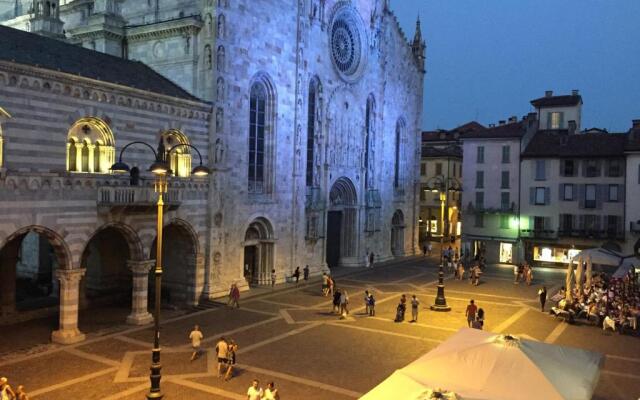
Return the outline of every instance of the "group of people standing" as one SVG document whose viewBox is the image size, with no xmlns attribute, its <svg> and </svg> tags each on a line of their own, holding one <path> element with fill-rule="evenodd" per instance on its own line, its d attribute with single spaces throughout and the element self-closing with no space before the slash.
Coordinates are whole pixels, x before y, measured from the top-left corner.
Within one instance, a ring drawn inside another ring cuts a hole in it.
<svg viewBox="0 0 640 400">
<path fill-rule="evenodd" d="M 396 311 L 396 316 L 393 322 L 403 322 L 405 318 L 405 314 L 407 305 L 407 299 L 405 294 L 402 294 L 398 305 Z M 420 303 L 416 295 L 412 295 L 411 302 L 412 319 L 409 323 L 414 323 L 418 322 L 418 317 L 419 307 Z"/>
<path fill-rule="evenodd" d="M 23 385 L 19 385 L 15 392 L 10 385 L 6 377 L 0 377 L 0 400 L 30 400 L 26 393 Z"/>
<path fill-rule="evenodd" d="M 480 277 L 482 273 L 481 265 L 476 261 L 469 269 L 469 283 L 473 285 L 478 286 L 480 281 Z M 463 281 L 465 273 L 465 269 L 464 264 L 462 260 L 458 260 L 457 266 L 454 273 L 454 278 Z"/>
<path fill-rule="evenodd" d="M 523 281 L 529 286 L 530 286 L 533 280 L 533 269 L 531 265 L 526 262 L 514 265 L 514 284 L 518 284 Z"/>
<path fill-rule="evenodd" d="M 260 380 L 254 379 L 252 383 L 247 392 L 247 400 L 279 400 L 280 398 L 278 391 L 275 387 L 275 383 L 272 381 L 267 384 L 267 388 L 263 390 L 260 386 L 259 381 Z"/>
</svg>

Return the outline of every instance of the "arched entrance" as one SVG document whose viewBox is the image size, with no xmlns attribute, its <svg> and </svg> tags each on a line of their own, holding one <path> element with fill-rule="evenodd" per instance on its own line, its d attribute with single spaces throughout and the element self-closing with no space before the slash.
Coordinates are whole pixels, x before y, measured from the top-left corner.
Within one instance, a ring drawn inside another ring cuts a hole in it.
<svg viewBox="0 0 640 400">
<path fill-rule="evenodd" d="M 33 225 L 20 229 L 6 239 L 0 248 L 0 316 L 15 319 L 12 315 L 18 312 L 27 312 L 31 309 L 59 304 L 58 329 L 51 333 L 53 342 L 68 344 L 84 340 L 84 335 L 77 329 L 78 297 L 78 283 L 84 271 L 80 269 L 72 269 L 71 254 L 62 237 L 48 228 Z M 52 322 L 52 328 L 56 325 Z"/>
<path fill-rule="evenodd" d="M 244 244 L 244 277 L 250 285 L 265 285 L 270 283 L 270 275 L 273 268 L 274 245 L 273 234 L 273 229 L 269 221 L 263 218 L 257 218 L 250 224 L 245 233 Z"/>
<path fill-rule="evenodd" d="M 135 254 L 140 244 L 127 237 L 125 229 L 114 225 L 109 225 L 99 229 L 86 244 L 81 260 L 81 265 L 86 271 L 80 287 L 80 305 L 88 308 L 109 307 L 108 315 L 114 318 L 113 322 L 123 320 L 130 310 L 132 290 L 132 274 L 127 261 L 140 256 Z M 122 316 L 117 312 L 113 312 L 115 308 L 121 308 Z"/>
<path fill-rule="evenodd" d="M 195 233 L 186 223 L 174 221 L 164 227 L 163 232 L 162 255 L 162 267 L 163 271 L 161 296 L 163 301 L 174 306 L 183 306 L 195 303 L 195 281 L 196 271 L 197 237 Z M 149 300 L 154 300 L 155 286 L 153 270 L 149 276 Z M 154 239 L 151 249 L 150 258 L 156 260 L 156 240 Z"/>
<path fill-rule="evenodd" d="M 395 256 L 400 256 L 404 255 L 404 216 L 402 210 L 396 210 L 392 217 L 391 226 L 391 238 L 390 242 L 391 248 L 391 253 Z"/>
<path fill-rule="evenodd" d="M 330 205 L 327 216 L 326 247 L 326 261 L 329 267 L 336 267 L 345 264 L 346 258 L 356 258 L 357 246 L 357 196 L 355 187 L 351 181 L 346 177 L 342 177 L 337 180 L 331 188 L 329 196 L 330 201 Z"/>
<path fill-rule="evenodd" d="M 0 296 L 1 304 L 0 315 L 10 315 L 16 312 L 26 311 L 58 305 L 58 281 L 55 275 L 55 270 L 59 268 L 60 263 L 56 255 L 50 239 L 44 234 L 32 229 L 28 229 L 22 232 L 12 236 L 5 244 L 0 251 Z"/>
</svg>

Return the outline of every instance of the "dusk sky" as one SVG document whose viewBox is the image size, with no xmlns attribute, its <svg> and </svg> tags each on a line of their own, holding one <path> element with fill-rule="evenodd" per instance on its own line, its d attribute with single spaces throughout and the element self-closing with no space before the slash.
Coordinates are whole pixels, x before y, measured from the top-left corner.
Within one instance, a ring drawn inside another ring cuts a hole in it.
<svg viewBox="0 0 640 400">
<path fill-rule="evenodd" d="M 487 124 L 516 115 L 520 117 L 533 109 L 528 101 L 543 96 L 545 90 L 553 90 L 555 94 L 569 94 L 572 89 L 579 89 L 583 99 L 582 128 L 601 127 L 613 132 L 629 130 L 632 119 L 640 119 L 640 29 L 638 25 L 640 0 L 391 0 L 391 5 L 406 35 L 413 39 L 416 17 L 420 15 L 423 36 L 427 44 L 427 64 L 426 68 L 423 125 L 425 129 L 449 129 L 471 120 Z"/>
</svg>

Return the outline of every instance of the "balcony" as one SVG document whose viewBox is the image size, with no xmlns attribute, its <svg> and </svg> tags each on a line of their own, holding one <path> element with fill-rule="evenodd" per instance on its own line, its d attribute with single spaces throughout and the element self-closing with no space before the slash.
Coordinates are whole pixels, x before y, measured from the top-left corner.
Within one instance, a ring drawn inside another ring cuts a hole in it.
<svg viewBox="0 0 640 400">
<path fill-rule="evenodd" d="M 515 213 L 516 209 L 515 203 L 513 202 L 510 204 L 502 204 L 497 207 L 486 207 L 483 205 L 474 205 L 473 203 L 469 202 L 467 209 L 468 213 L 475 213 L 498 214 L 511 214 Z"/>
<path fill-rule="evenodd" d="M 558 231 L 558 236 L 563 237 L 573 237 L 589 239 L 594 239 L 617 240 L 624 240 L 624 232 L 612 229 L 608 230 L 582 229 L 563 229 Z"/>
<path fill-rule="evenodd" d="M 558 237 L 558 233 L 553 230 L 537 229 L 522 229 L 521 232 L 522 236 L 526 238 L 545 239 L 555 239 Z"/>
<path fill-rule="evenodd" d="M 123 209 L 134 211 L 149 211 L 155 209 L 158 196 L 155 191 L 153 186 L 106 186 L 98 188 L 98 195 L 97 204 L 99 208 L 110 210 L 117 209 Z M 171 189 L 170 187 L 163 197 L 164 203 L 169 210 L 173 210 L 179 207 L 182 201 L 182 192 L 178 189 Z"/>
</svg>

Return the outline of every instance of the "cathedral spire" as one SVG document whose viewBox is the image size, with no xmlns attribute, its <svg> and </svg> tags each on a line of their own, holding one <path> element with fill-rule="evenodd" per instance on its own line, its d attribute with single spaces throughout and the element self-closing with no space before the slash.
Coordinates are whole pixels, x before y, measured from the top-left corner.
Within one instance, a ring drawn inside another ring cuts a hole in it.
<svg viewBox="0 0 640 400">
<path fill-rule="evenodd" d="M 419 15 L 416 22 L 416 28 L 412 45 L 412 52 L 415 59 L 420 69 L 425 73 L 425 51 L 426 45 L 422 38 L 421 25 Z"/>
</svg>

